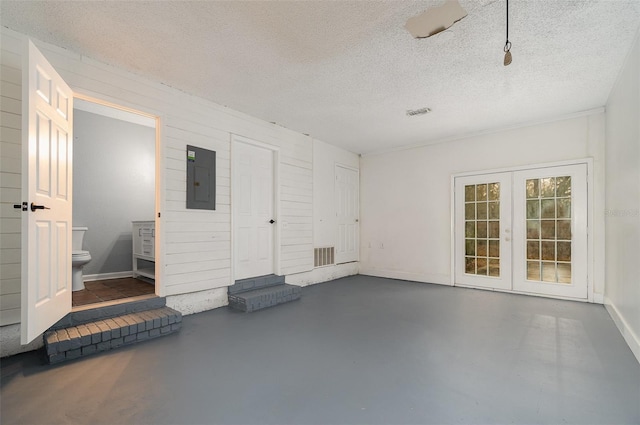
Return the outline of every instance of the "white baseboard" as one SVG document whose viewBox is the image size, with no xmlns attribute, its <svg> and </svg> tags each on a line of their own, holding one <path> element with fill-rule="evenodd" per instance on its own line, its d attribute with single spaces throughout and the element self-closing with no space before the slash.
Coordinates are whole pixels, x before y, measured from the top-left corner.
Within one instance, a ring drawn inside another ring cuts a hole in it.
<svg viewBox="0 0 640 425">
<path fill-rule="evenodd" d="M 625 319 L 620 313 L 614 304 L 606 297 L 604 297 L 604 303 L 605 307 L 608 312 L 638 361 L 640 364 L 640 338 L 629 325 Z"/>
<path fill-rule="evenodd" d="M 26 345 L 21 345 L 21 324 L 14 324 L 12 325 L 4 326 L 0 327 L 0 357 L 5 357 L 28 351 L 36 350 L 44 345 L 43 338 L 39 337 L 35 338 L 32 342 Z"/>
<path fill-rule="evenodd" d="M 452 286 L 449 275 L 439 274 L 424 274 L 408 272 L 383 270 L 363 267 L 361 265 L 359 274 L 363 275 L 386 278 L 411 281 L 417 282 L 438 284 L 448 286 Z"/>
<path fill-rule="evenodd" d="M 124 278 L 133 277 L 133 271 L 125 271 L 123 272 L 119 272 L 105 273 L 89 275 L 83 275 L 83 280 L 84 282 L 100 280 L 104 280 Z"/>
<path fill-rule="evenodd" d="M 602 304 L 604 304 L 604 295 L 602 294 L 594 293 L 593 296 L 593 303 Z"/>
<path fill-rule="evenodd" d="M 302 287 L 332 280 L 338 279 L 344 277 L 358 274 L 359 268 L 359 262 L 353 262 L 316 268 L 308 272 L 304 272 L 285 276 L 285 283 Z"/>
<path fill-rule="evenodd" d="M 179 311 L 184 315 L 188 315 L 205 311 L 228 305 L 227 286 L 224 287 L 177 295 L 170 295 L 166 297 L 166 305 L 169 307 Z"/>
</svg>

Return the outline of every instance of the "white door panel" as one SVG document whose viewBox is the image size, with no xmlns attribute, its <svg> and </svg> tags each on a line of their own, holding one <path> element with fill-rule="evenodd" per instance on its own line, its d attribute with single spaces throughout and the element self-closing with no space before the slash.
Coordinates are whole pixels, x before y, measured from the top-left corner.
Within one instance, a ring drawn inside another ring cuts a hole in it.
<svg viewBox="0 0 640 425">
<path fill-rule="evenodd" d="M 22 234 L 23 244 L 21 326 L 21 343 L 26 344 L 33 340 L 71 310 L 71 251 L 72 221 L 72 106 L 73 93 L 67 85 L 30 40 L 27 47 L 28 63 L 23 69 L 24 96 L 23 101 L 24 142 L 23 195 L 29 204 L 45 208 L 24 211 Z"/>
<path fill-rule="evenodd" d="M 514 243 L 514 290 L 556 296 L 586 299 L 588 295 L 587 276 L 587 177 L 586 164 L 573 165 L 521 171 L 514 173 L 514 218 L 514 236 L 517 243 Z"/>
<path fill-rule="evenodd" d="M 233 175 L 234 181 L 233 205 L 235 233 L 235 279 L 239 279 L 270 274 L 274 273 L 274 224 L 269 221 L 275 220 L 274 209 L 274 154 L 272 150 L 241 142 L 235 140 L 234 145 Z"/>
<path fill-rule="evenodd" d="M 359 178 L 358 171 L 338 165 L 335 166 L 335 186 L 336 206 L 337 228 L 338 226 L 335 259 L 336 264 L 358 261 L 359 253 Z"/>
<path fill-rule="evenodd" d="M 511 288 L 511 173 L 496 173 L 476 176 L 460 177 L 455 179 L 455 216 L 456 240 L 455 245 L 456 283 L 480 287 L 506 290 Z"/>
</svg>

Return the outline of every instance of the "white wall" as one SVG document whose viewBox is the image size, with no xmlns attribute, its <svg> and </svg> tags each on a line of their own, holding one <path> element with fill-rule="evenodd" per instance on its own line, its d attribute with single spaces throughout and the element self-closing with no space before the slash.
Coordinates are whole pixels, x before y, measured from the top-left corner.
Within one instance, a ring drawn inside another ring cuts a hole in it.
<svg viewBox="0 0 640 425">
<path fill-rule="evenodd" d="M 519 128 L 421 147 L 375 155 L 364 156 L 361 160 L 361 256 L 360 273 L 371 275 L 451 285 L 451 176 L 457 173 L 504 168 L 592 157 L 594 161 L 596 210 L 594 235 L 596 247 L 603 245 L 603 227 L 602 223 L 604 159 L 604 113 L 600 112 L 558 121 Z M 595 255 L 595 291 L 602 299 L 603 285 L 603 263 L 602 248 L 597 248 Z"/>
<path fill-rule="evenodd" d="M 335 184 L 335 168 L 337 164 L 355 169 L 359 169 L 359 156 L 353 153 L 318 140 L 313 140 L 313 248 L 335 247 L 337 243 L 337 230 Z M 287 283 L 305 286 L 310 284 L 322 282 L 358 273 L 359 268 L 358 263 L 348 263 L 342 265 L 321 267 L 308 272 L 287 276 Z"/>
<path fill-rule="evenodd" d="M 21 74 L 20 67 L 11 66 L 5 54 L 4 47 L 4 31 L 1 41 L 2 47 L 0 58 L 0 237 L 0 325 L 16 323 L 20 320 L 21 246 L 21 211 L 13 208 L 13 204 L 22 202 L 21 187 L 22 146 L 21 133 Z M 14 58 L 14 62 L 19 62 L 20 58 Z"/>
<path fill-rule="evenodd" d="M 74 113 L 73 178 L 73 227 L 84 226 L 89 228 L 84 237 L 84 248 L 90 252 L 92 260 L 84 266 L 83 275 L 91 275 L 132 271 L 132 220 L 155 220 L 155 129 L 125 121 L 75 109 Z"/>
<path fill-rule="evenodd" d="M 640 362 L 640 280 L 638 272 L 638 262 L 640 250 L 640 37 L 637 37 L 634 45 L 620 74 L 606 106 L 607 129 L 606 158 L 606 274 L 605 305 L 637 358 Z"/>
<path fill-rule="evenodd" d="M 226 304 L 226 286 L 232 283 L 231 268 L 230 147 L 231 135 L 235 134 L 279 147 L 280 221 L 297 225 L 281 227 L 280 270 L 285 276 L 313 270 L 313 141 L 310 137 L 227 108 L 60 48 L 34 40 L 38 47 L 76 93 L 157 116 L 160 121 L 160 127 L 157 208 L 162 214 L 157 231 L 161 244 L 157 257 L 159 273 L 157 281 L 161 295 L 169 296 L 168 305 L 185 306 L 185 311 L 195 312 Z M 3 296 L 0 311 L 0 325 L 18 323 L 20 300 L 20 214 L 12 209 L 12 203 L 21 199 L 21 79 L 24 35 L 2 27 L 1 40 L 1 89 L 2 128 L 1 137 L 2 207 L 0 217 L 2 260 L 0 267 L 0 290 Z M 217 196 L 216 211 L 186 210 L 186 170 L 185 151 L 187 143 L 217 151 Z"/>
</svg>

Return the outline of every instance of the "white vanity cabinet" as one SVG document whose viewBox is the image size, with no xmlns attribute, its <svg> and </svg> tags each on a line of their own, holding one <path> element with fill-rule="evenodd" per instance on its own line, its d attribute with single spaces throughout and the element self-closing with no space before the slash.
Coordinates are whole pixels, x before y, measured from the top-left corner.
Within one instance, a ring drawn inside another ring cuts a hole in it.
<svg viewBox="0 0 640 425">
<path fill-rule="evenodd" d="M 139 268 L 138 260 L 145 260 L 151 262 L 155 262 L 155 221 L 132 221 L 133 259 L 133 277 L 141 276 L 153 279 L 155 278 L 155 263 L 150 266 Z"/>
</svg>

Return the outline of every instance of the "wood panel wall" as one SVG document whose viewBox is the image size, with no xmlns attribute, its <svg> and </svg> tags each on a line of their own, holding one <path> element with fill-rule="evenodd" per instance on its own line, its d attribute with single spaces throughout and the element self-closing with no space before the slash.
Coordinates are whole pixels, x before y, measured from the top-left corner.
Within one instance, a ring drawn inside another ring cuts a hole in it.
<svg viewBox="0 0 640 425">
<path fill-rule="evenodd" d="M 280 228 L 280 271 L 284 276 L 313 269 L 313 151 L 310 137 L 252 117 L 125 71 L 57 47 L 32 40 L 75 92 L 159 117 L 159 142 L 160 156 L 157 201 L 162 216 L 158 224 L 158 234 L 162 243 L 157 256 L 160 269 L 158 279 L 162 295 L 175 295 L 228 286 L 231 282 L 231 172 L 230 143 L 233 134 L 277 146 L 279 150 L 280 221 L 288 224 Z M 21 130 L 22 56 L 25 36 L 2 27 L 1 48 L 1 162 L 0 265 L 0 326 L 19 322 L 21 250 L 20 213 L 12 208 L 13 203 L 21 201 Z M 187 144 L 217 151 L 217 193 L 216 212 L 186 210 L 186 171 L 185 152 Z"/>
</svg>

